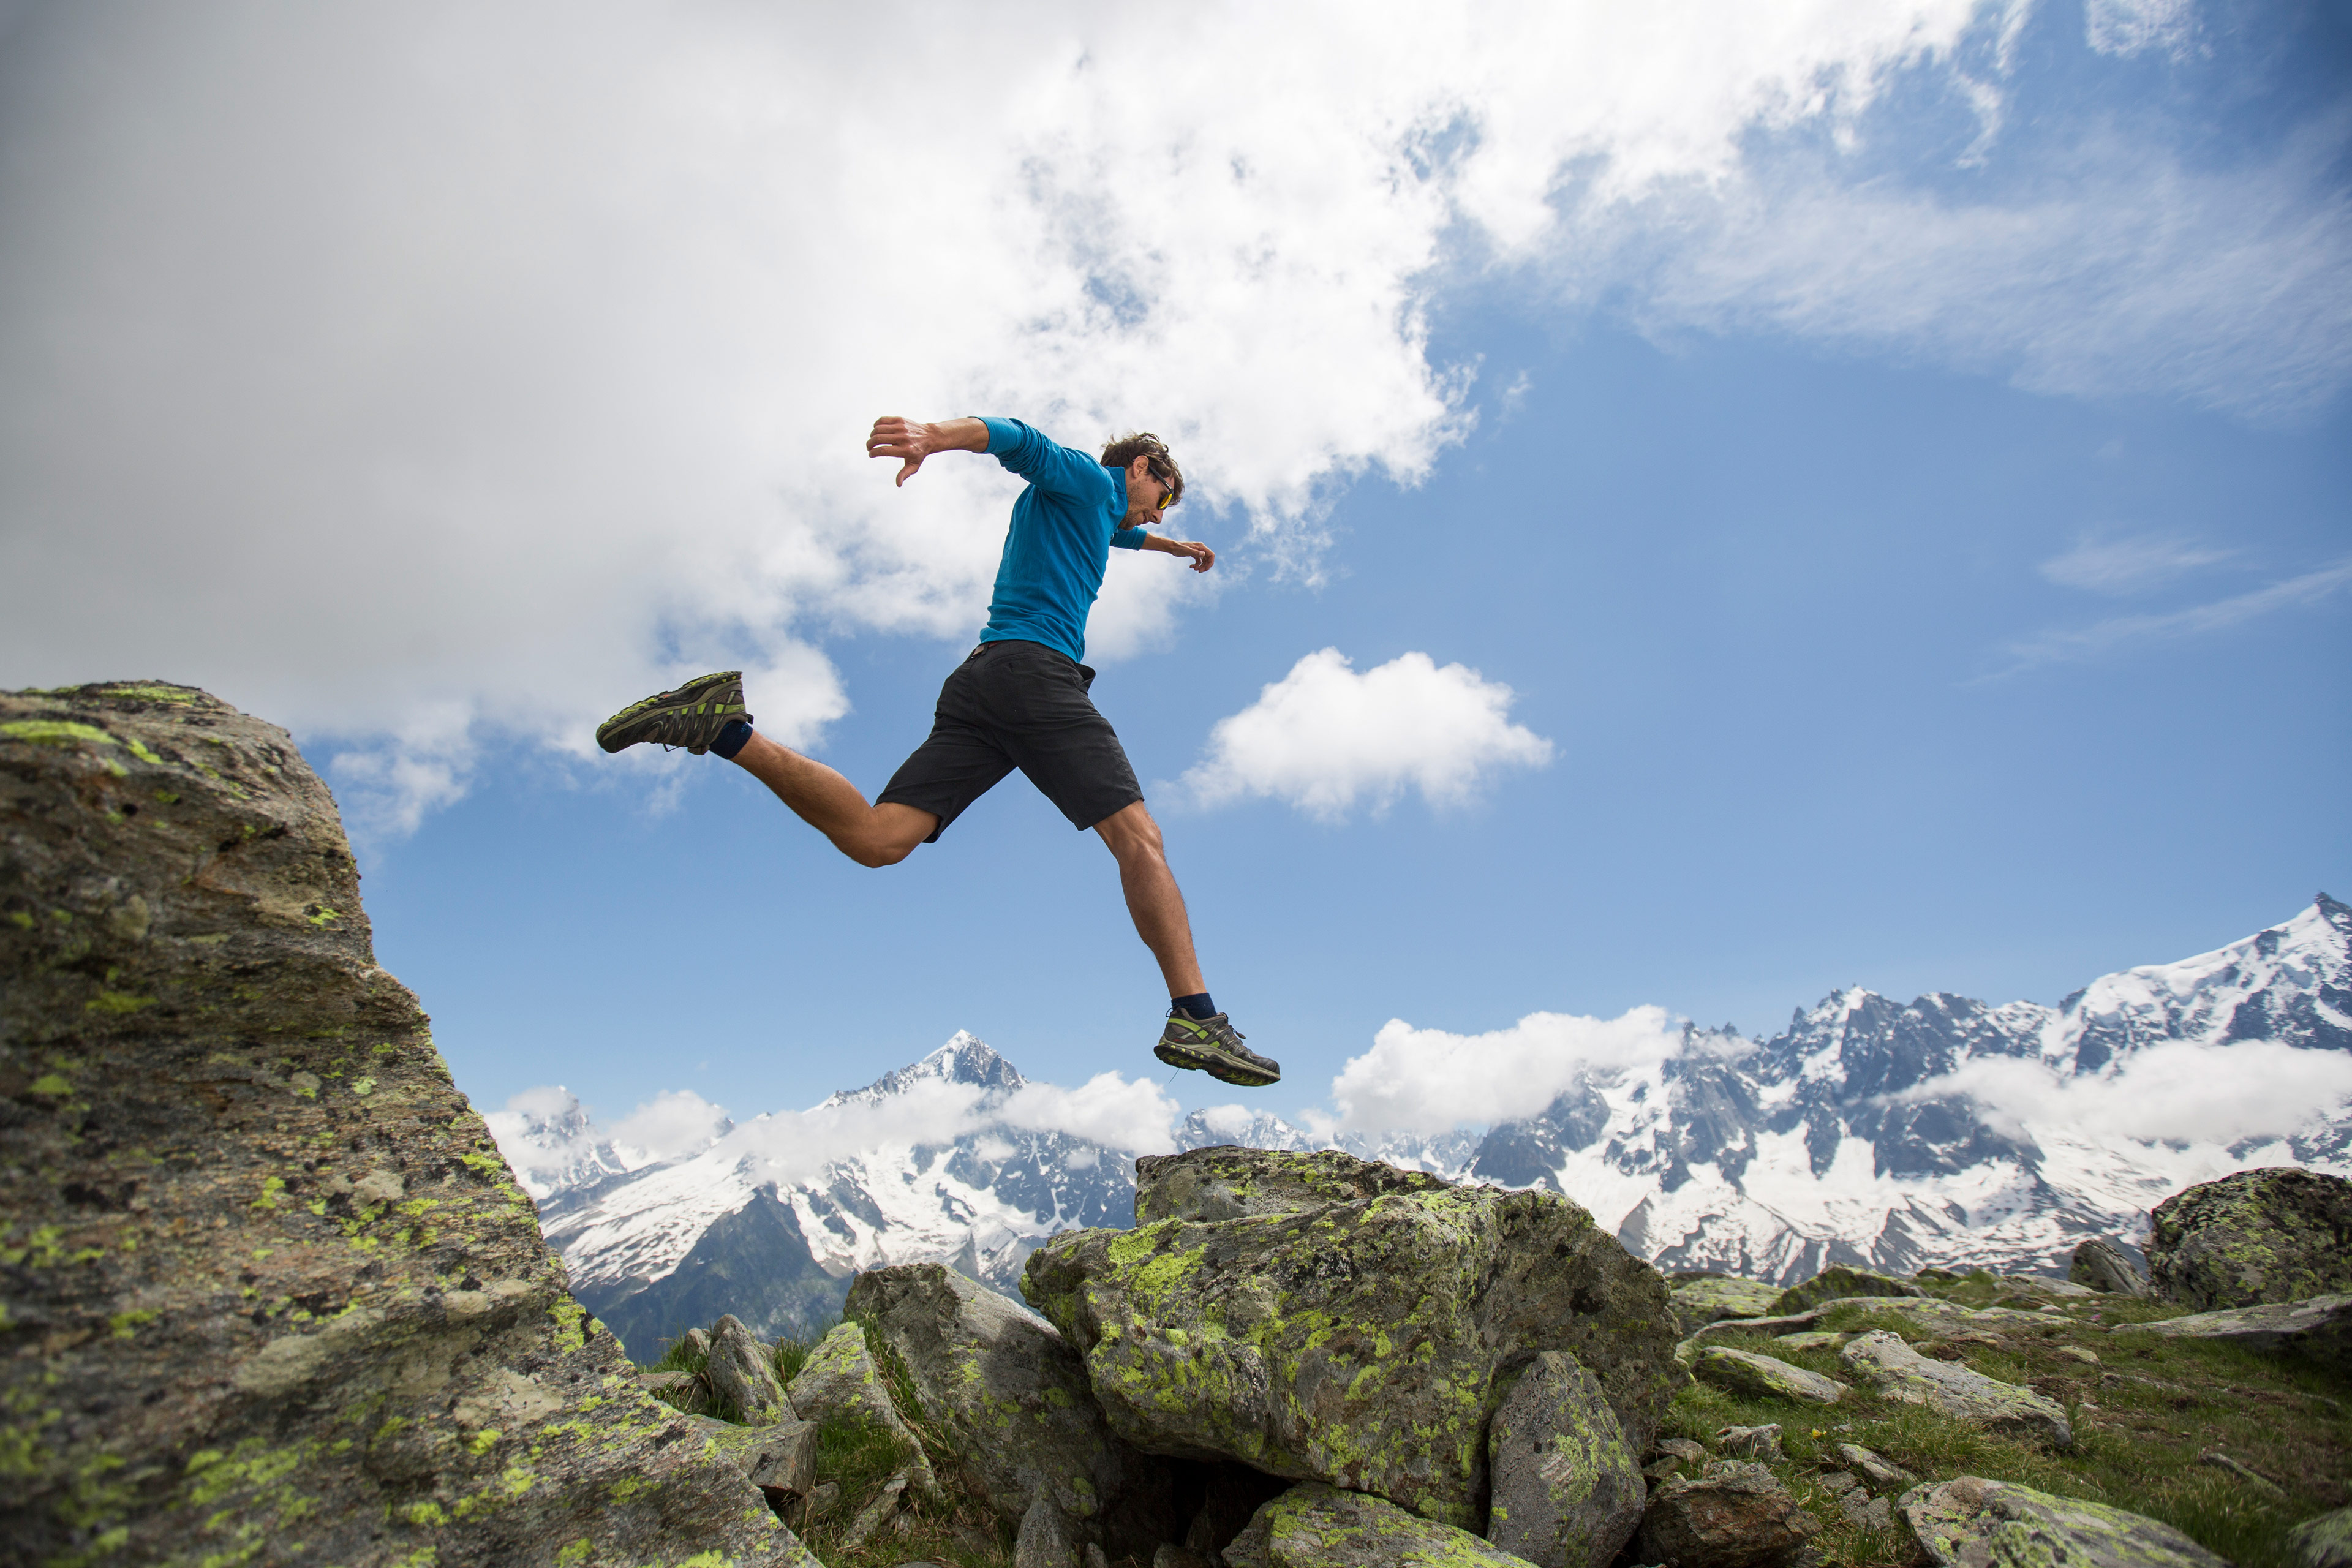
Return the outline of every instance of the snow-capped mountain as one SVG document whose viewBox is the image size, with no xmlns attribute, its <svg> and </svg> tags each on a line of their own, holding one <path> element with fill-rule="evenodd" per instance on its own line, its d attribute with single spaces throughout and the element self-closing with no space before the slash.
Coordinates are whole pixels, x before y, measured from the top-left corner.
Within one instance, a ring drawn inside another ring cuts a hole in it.
<svg viewBox="0 0 2352 1568">
<path fill-rule="evenodd" d="M 1714 1268 L 1792 1281 L 1836 1261 L 1905 1272 L 1932 1264 L 2054 1270 L 2081 1237 L 2144 1235 L 2147 1208 L 2180 1187 L 2246 1166 L 2291 1163 L 2352 1173 L 2352 910 L 2323 895 L 2294 920 L 2206 955 L 2104 976 L 2053 1007 L 1931 994 L 1902 1005 L 1862 988 L 1836 992 L 1767 1040 L 1685 1026 L 1676 1047 L 1643 1062 L 1589 1070 L 1533 1117 L 1437 1135 L 1325 1136 L 1235 1105 L 1193 1111 L 1170 1131 L 1176 1147 L 1334 1148 L 1448 1177 L 1564 1192 L 1661 1268 Z M 602 1136 L 565 1095 L 492 1114 L 492 1128 L 540 1201 L 543 1228 L 570 1265 L 575 1291 L 638 1355 L 729 1310 L 768 1335 L 807 1331 L 835 1312 L 855 1271 L 886 1263 L 941 1260 L 1009 1292 L 1029 1251 L 1065 1226 L 1132 1223 L 1132 1166 L 1127 1153 L 1053 1129 L 1035 1087 L 986 1045 L 961 1033 L 923 1060 L 803 1111 L 694 1129 L 690 1152 L 662 1160 Z M 2232 1080 L 2302 1071 L 2329 1112 L 2293 1133 L 2222 1137 Z"/>
</svg>

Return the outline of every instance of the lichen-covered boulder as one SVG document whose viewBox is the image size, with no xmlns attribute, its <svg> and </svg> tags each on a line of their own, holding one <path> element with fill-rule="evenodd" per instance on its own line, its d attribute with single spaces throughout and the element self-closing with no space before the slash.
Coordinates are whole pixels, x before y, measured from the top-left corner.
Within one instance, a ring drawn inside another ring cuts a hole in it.
<svg viewBox="0 0 2352 1568">
<path fill-rule="evenodd" d="M 704 1373 L 712 1389 L 734 1405 L 744 1424 L 757 1426 L 795 1418 L 776 1373 L 770 1351 L 732 1314 L 720 1317 L 713 1331 Z"/>
<path fill-rule="evenodd" d="M 1927 1406 L 1950 1417 L 1990 1430 L 2026 1436 L 2060 1448 L 2072 1447 L 2074 1436 L 2063 1407 L 2037 1392 L 1980 1374 L 1964 1366 L 1923 1357 L 1892 1331 L 1875 1331 L 1859 1336 L 1841 1352 L 1841 1360 L 1858 1380 L 1873 1386 L 1882 1397 Z"/>
<path fill-rule="evenodd" d="M 1784 1293 L 1780 1288 L 1763 1281 L 1738 1277 L 1700 1272 L 1684 1272 L 1670 1277 L 1669 1287 L 1681 1336 L 1688 1337 L 1708 1323 L 1727 1319 L 1756 1318 L 1766 1314 Z"/>
<path fill-rule="evenodd" d="M 1389 1180 L 1345 1155 L 1213 1149 L 1139 1163 L 1139 1212 L 1181 1211 L 1131 1231 L 1065 1231 L 1028 1259 L 1023 1292 L 1084 1355 L 1090 1384 L 1113 1432 L 1149 1453 L 1241 1461 L 1273 1475 L 1343 1484 L 1465 1530 L 1483 1526 L 1486 1422 L 1494 1406 L 1496 1373 L 1541 1350 L 1567 1351 L 1596 1376 L 1635 1452 L 1645 1449 L 1683 1373 L 1672 1359 L 1674 1323 L 1663 1279 L 1571 1203 L 1548 1194 Z M 1267 1202 L 1270 1190 L 1298 1205 L 1198 1221 L 1163 1194 L 1176 1175 L 1222 1205 Z M 1360 1165 L 1375 1196 L 1322 1202 L 1318 1184 Z"/>
<path fill-rule="evenodd" d="M 2303 1521 L 2288 1532 L 2287 1546 L 2293 1560 L 2300 1568 L 2352 1568 L 2352 1508 L 2345 1508 Z"/>
<path fill-rule="evenodd" d="M 2214 1340 L 2263 1352 L 2291 1351 L 2320 1360 L 2344 1363 L 2352 1363 L 2352 1293 L 2315 1297 L 2287 1303 L 2252 1306 L 2139 1323 L 2116 1325 L 2111 1331 L 2118 1335 L 2150 1334 L 2165 1337 Z"/>
<path fill-rule="evenodd" d="M 1948 1481 L 1924 1484 L 1902 1494 L 1895 1506 L 1927 1556 L 1939 1568 L 2226 1568 L 2225 1562 L 2169 1525 L 2110 1506 L 2053 1496 L 2021 1486 L 1964 1476 Z"/>
<path fill-rule="evenodd" d="M 2079 1243 L 2072 1255 L 2069 1280 L 2092 1289 L 2133 1298 L 2145 1298 L 2150 1294 L 2149 1288 L 2121 1247 L 2110 1239 L 2093 1237 Z"/>
<path fill-rule="evenodd" d="M 8 1279 L 0 1392 L 12 1437 L 0 1523 L 10 1561 L 409 1563 L 811 1563 L 752 1486 L 673 1410 L 645 1394 L 617 1345 L 574 1302 L 524 1194 L 435 1049 L 415 997 L 376 964 L 352 857 L 331 796 L 283 732 L 189 687 L 121 684 L 0 695 L 0 1253 Z"/>
<path fill-rule="evenodd" d="M 1680 1568 L 1753 1568 L 1790 1561 L 1822 1527 L 1765 1465 L 1738 1461 L 1715 1461 L 1698 1477 L 1669 1479 L 1652 1493 L 1633 1546 L 1636 1558 L 1644 1563 L 1674 1564 Z"/>
<path fill-rule="evenodd" d="M 2156 1206 L 2147 1249 L 2150 1282 L 2156 1296 L 2202 1310 L 2296 1301 L 2316 1296 L 2352 1292 L 2352 1181 L 2293 1167 L 2244 1172 L 2186 1189 Z"/>
<path fill-rule="evenodd" d="M 860 1275 L 851 1288 L 845 1310 L 903 1359 L 927 1416 L 941 1428 L 961 1468 L 964 1490 L 986 1500 L 1006 1524 L 1017 1526 L 1041 1494 L 1071 1520 L 1091 1523 L 1090 1540 L 1106 1536 L 1108 1512 L 1166 1503 L 1166 1468 L 1112 1436 L 1092 1394 L 1080 1356 L 1051 1326 L 1003 1297 L 936 1263 L 886 1268 Z"/>
<path fill-rule="evenodd" d="M 801 1418 L 819 1422 L 838 1417 L 858 1418 L 885 1429 L 898 1442 L 908 1478 L 919 1494 L 937 1502 L 946 1498 L 918 1437 L 900 1414 L 870 1349 L 864 1324 L 853 1320 L 836 1325 L 810 1352 L 786 1391 L 788 1401 Z"/>
<path fill-rule="evenodd" d="M 1223 1553 L 1228 1568 L 1530 1568 L 1528 1562 L 1472 1534 L 1412 1513 L 1378 1498 L 1311 1482 L 1294 1487 L 1263 1506 Z"/>
<path fill-rule="evenodd" d="M 1544 1568 L 1606 1568 L 1640 1522 L 1647 1496 L 1639 1464 L 1598 1384 L 1570 1355 L 1543 1352 L 1513 1382 L 1491 1422 L 1488 1438 L 1491 1503 L 1486 1540 Z"/>
<path fill-rule="evenodd" d="M 1706 1346 L 1699 1350 L 1693 1369 L 1699 1379 L 1733 1393 L 1750 1397 L 1782 1399 L 1803 1404 L 1825 1405 L 1836 1404 L 1847 1387 L 1835 1380 L 1766 1355 L 1723 1346 Z"/>
<path fill-rule="evenodd" d="M 1924 1290 L 1913 1282 L 1844 1266 L 1832 1266 L 1814 1277 L 1778 1295 L 1761 1316 L 1782 1316 L 1800 1313 L 1826 1302 L 1854 1298 L 1898 1298 L 1924 1296 Z"/>
</svg>

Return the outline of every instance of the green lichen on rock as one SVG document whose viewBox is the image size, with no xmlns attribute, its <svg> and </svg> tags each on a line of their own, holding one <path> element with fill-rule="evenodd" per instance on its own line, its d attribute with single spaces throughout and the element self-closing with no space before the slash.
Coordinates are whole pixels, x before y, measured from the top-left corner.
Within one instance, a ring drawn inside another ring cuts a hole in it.
<svg viewBox="0 0 2352 1568">
<path fill-rule="evenodd" d="M 786 1391 L 792 1409 L 803 1419 L 821 1422 L 843 1416 L 862 1420 L 888 1432 L 900 1449 L 903 1463 L 918 1492 L 938 1503 L 946 1498 L 917 1433 L 901 1414 L 869 1347 L 865 1326 L 853 1319 L 835 1326 L 809 1353 Z"/>
<path fill-rule="evenodd" d="M 1846 1390 L 1838 1381 L 1763 1354 L 1721 1346 L 1706 1346 L 1699 1351 L 1693 1368 L 1696 1377 L 1738 1395 L 1779 1399 L 1812 1405 L 1835 1405 Z"/>
<path fill-rule="evenodd" d="M 792 1561 L 793 1543 L 752 1487 L 685 1441 L 679 1416 L 627 1387 L 618 1347 L 583 1319 L 524 1194 L 446 1071 L 414 996 L 375 963 L 351 850 L 328 793 L 282 732 L 190 688 L 138 683 L 0 696 L 0 1255 L 15 1272 L 0 1335 L 1 1534 L 16 1561 L 492 1563 L 588 1544 L 575 1561 L 677 1563 L 708 1553 L 741 1564 Z"/>
<path fill-rule="evenodd" d="M 1539 1354 L 1510 1383 L 1489 1426 L 1487 1459 L 1492 1490 L 1486 1540 L 1528 1560 L 1563 1568 L 1606 1568 L 1640 1524 L 1647 1497 L 1639 1465 L 1598 1383 L 1570 1356 L 1549 1351 Z"/>
<path fill-rule="evenodd" d="M 1927 1406 L 1945 1415 L 1989 1430 L 2029 1438 L 2061 1449 L 2072 1447 L 2074 1437 L 2063 1408 L 2037 1392 L 1983 1375 L 1967 1367 L 1922 1356 L 1891 1331 L 1879 1330 L 1862 1334 L 1841 1352 L 1841 1360 L 1858 1380 L 1872 1386 L 1882 1398 Z"/>
<path fill-rule="evenodd" d="M 1904 1493 L 1895 1505 L 1927 1556 L 1938 1568 L 2226 1568 L 2223 1560 L 2167 1524 L 2118 1508 L 2053 1495 L 2019 1485 L 1966 1476 L 1923 1485 Z"/>
<path fill-rule="evenodd" d="M 2150 1283 L 2156 1296 L 2202 1311 L 2300 1300 L 2315 1296 L 2352 1292 L 2352 1181 L 2293 1167 L 2242 1172 L 2178 1193 L 2153 1209 L 2147 1252 Z"/>
<path fill-rule="evenodd" d="M 2302 1522 L 2288 1533 L 2288 1545 L 2299 1568 L 2352 1568 L 2352 1508 L 2343 1508 Z"/>
<path fill-rule="evenodd" d="M 1294 1487 L 1261 1507 L 1223 1554 L 1230 1568 L 1533 1568 L 1528 1561 L 1464 1531 L 1417 1516 L 1380 1499 L 1311 1482 Z"/>
<path fill-rule="evenodd" d="M 1381 1496 L 1435 1521 L 1476 1529 L 1486 1479 L 1485 1426 L 1495 1406 L 1496 1373 L 1542 1350 L 1566 1351 L 1594 1373 L 1636 1452 L 1647 1444 L 1684 1375 L 1672 1361 L 1672 1319 L 1663 1279 L 1570 1202 L 1551 1194 L 1448 1185 L 1339 1155 L 1215 1149 L 1139 1163 L 1139 1213 L 1170 1215 L 1130 1231 L 1087 1230 L 1057 1235 L 1029 1260 L 1022 1289 L 1079 1352 L 1112 1432 L 1149 1453 L 1242 1462 L 1271 1475 L 1320 1480 Z M 1242 1208 L 1225 1219 L 1183 1215 Z M 1330 1191 L 1372 1194 L 1330 1202 Z"/>
<path fill-rule="evenodd" d="M 1687 1338 L 1707 1324 L 1720 1321 L 1761 1317 L 1770 1312 L 1784 1292 L 1780 1288 L 1760 1280 L 1734 1276 L 1700 1272 L 1686 1272 L 1670 1276 L 1669 1288 L 1680 1333 Z"/>
<path fill-rule="evenodd" d="M 1846 1266 L 1832 1266 L 1811 1279 L 1780 1294 L 1760 1316 L 1780 1316 L 1801 1313 L 1827 1301 L 1861 1297 L 1899 1298 L 1923 1296 L 1923 1289 L 1912 1282 Z"/>
</svg>

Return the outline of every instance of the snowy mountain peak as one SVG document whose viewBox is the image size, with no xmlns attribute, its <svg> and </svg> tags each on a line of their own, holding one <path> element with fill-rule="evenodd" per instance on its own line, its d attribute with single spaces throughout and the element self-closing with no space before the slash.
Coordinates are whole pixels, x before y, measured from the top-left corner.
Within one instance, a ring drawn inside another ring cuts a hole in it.
<svg viewBox="0 0 2352 1568">
<path fill-rule="evenodd" d="M 633 1161 L 602 1134 L 577 1097 L 560 1085 L 526 1090 L 512 1099 L 506 1109 L 485 1113 L 484 1120 L 523 1188 L 536 1200 L 559 1191 L 592 1184 L 608 1176 L 625 1173 L 644 1161 Z"/>
<path fill-rule="evenodd" d="M 936 1082 L 971 1085 L 992 1095 L 1019 1089 L 1027 1081 L 1013 1065 L 971 1032 L 960 1029 L 950 1040 L 917 1062 L 886 1074 L 863 1089 L 835 1092 L 821 1103 L 820 1109 L 877 1103 L 906 1093 L 919 1085 Z"/>
</svg>

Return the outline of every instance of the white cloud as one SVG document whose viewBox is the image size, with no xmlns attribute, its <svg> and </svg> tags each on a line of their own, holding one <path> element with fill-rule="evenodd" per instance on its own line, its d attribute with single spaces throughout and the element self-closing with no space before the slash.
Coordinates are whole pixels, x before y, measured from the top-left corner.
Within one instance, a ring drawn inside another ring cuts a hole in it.
<svg viewBox="0 0 2352 1568">
<path fill-rule="evenodd" d="M 742 664 L 763 724 L 811 743 L 850 701 L 822 649 L 844 631 L 967 638 L 982 609 L 1013 482 L 982 461 L 934 465 L 902 491 L 858 447 L 874 414 L 1020 411 L 1074 444 L 1140 425 L 1171 437 L 1196 486 L 1188 527 L 1311 576 L 1334 484 L 1370 472 L 1414 482 L 1472 417 L 1464 371 L 1430 362 L 1428 312 L 1475 254 L 1666 329 L 1764 327 L 2006 372 L 2049 390 L 2169 392 L 2251 411 L 2307 405 L 2352 376 L 2341 279 L 2352 236 L 2328 142 L 2292 141 L 2267 167 L 2191 172 L 2122 137 L 2031 198 L 1927 195 L 1846 157 L 1874 143 L 1897 83 L 1949 91 L 1992 133 L 2009 88 L 1958 62 L 2014 45 L 2024 0 L 1377 7 L 910 6 L 879 48 L 866 13 L 820 7 L 418 5 L 299 8 L 160 1 L 31 13 L 0 58 L 0 577 L 28 585 L 0 627 L 0 681 L 50 684 L 136 672 L 192 680 L 345 750 L 344 778 L 393 832 L 458 794 L 489 731 L 581 752 L 596 718 L 688 670 Z M 1097 619 L 1097 648 L 1111 658 L 1164 639 L 1197 584 L 1164 559 L 1118 560 Z M 2181 35 L 2177 4 L 2094 6 L 2100 47 L 2148 47 Z"/>
<path fill-rule="evenodd" d="M 1361 799 L 1382 810 L 1406 791 L 1417 789 L 1433 806 L 1462 804 L 1497 769 L 1549 764 L 1553 743 L 1507 721 L 1513 690 L 1458 663 L 1440 667 L 1425 653 L 1411 652 L 1359 674 L 1335 647 L 1303 657 L 1281 680 L 1266 685 L 1251 707 L 1216 721 L 1202 759 L 1185 773 L 1181 787 L 1193 802 L 1211 807 L 1254 795 L 1278 798 L 1327 820 L 1339 819 Z"/>
<path fill-rule="evenodd" d="M 2352 583 L 2352 558 L 2348 558 L 2257 590 L 2177 611 L 2112 617 L 2085 627 L 2045 632 L 2011 643 L 2006 650 L 2011 662 L 1984 679 L 1998 679 L 2044 665 L 2092 658 L 2131 644 L 2221 631 L 2282 611 L 2321 602 Z"/>
<path fill-rule="evenodd" d="M 610 1129 L 611 1141 L 631 1165 L 656 1163 L 699 1152 L 728 1129 L 730 1123 L 724 1109 L 691 1090 L 664 1090 L 639 1106 Z"/>
<path fill-rule="evenodd" d="M 1433 1135 L 1465 1124 L 1485 1124 L 1532 1116 L 1586 1075 L 1605 1079 L 1663 1063 L 1682 1050 L 1681 1024 L 1660 1007 L 1643 1005 L 1612 1020 L 1549 1013 L 1529 1014 L 1509 1028 L 1472 1036 L 1419 1027 L 1393 1018 L 1380 1030 L 1370 1051 L 1349 1061 L 1332 1083 L 1339 1130 L 1358 1132 L 1403 1131 Z"/>
<path fill-rule="evenodd" d="M 1012 1094 L 999 1114 L 1006 1125 L 1034 1131 L 1060 1132 L 1130 1153 L 1159 1154 L 1174 1152 L 1171 1126 L 1180 1109 L 1175 1100 L 1150 1080 L 1129 1080 L 1115 1071 L 1098 1074 L 1076 1089 L 1038 1082 L 1027 1083 Z"/>
<path fill-rule="evenodd" d="M 1895 1098 L 1907 1102 L 1962 1095 L 1976 1101 L 1990 1121 L 2012 1132 L 2045 1127 L 2093 1137 L 2229 1145 L 2249 1138 L 2291 1135 L 2352 1101 L 2352 1055 L 2338 1051 L 2299 1048 L 2276 1041 L 2247 1041 L 2218 1046 L 2179 1040 L 2153 1045 L 2130 1056 L 2114 1070 L 2085 1078 L 2065 1078 L 2032 1060 L 1982 1058 Z"/>
<path fill-rule="evenodd" d="M 2086 537 L 2064 552 L 2041 563 L 2039 571 L 2045 579 L 2058 584 L 2102 594 L 2122 595 L 2141 592 L 2229 558 L 2230 552 L 2177 536 Z"/>
<path fill-rule="evenodd" d="M 2185 52 L 2194 35 L 2195 20 L 2192 0 L 2087 0 L 2084 8 L 2086 42 L 2104 54 L 2131 55 L 2151 48 L 2162 48 L 2178 56 Z"/>
</svg>

